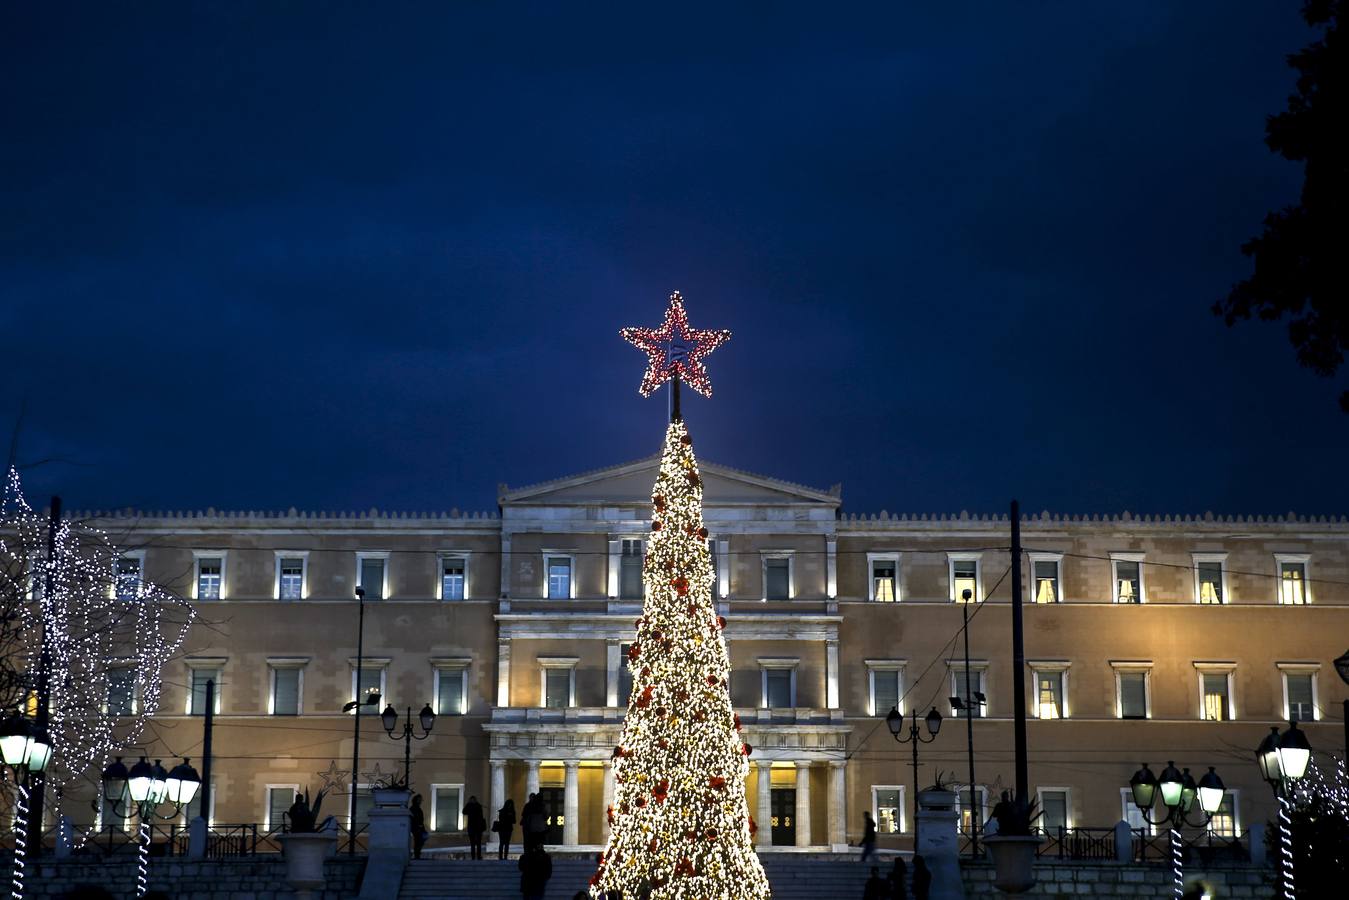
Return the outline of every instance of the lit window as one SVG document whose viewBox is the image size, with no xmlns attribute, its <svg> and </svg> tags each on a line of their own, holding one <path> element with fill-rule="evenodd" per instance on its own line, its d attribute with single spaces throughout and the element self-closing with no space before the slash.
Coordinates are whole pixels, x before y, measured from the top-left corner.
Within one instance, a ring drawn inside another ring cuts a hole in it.
<svg viewBox="0 0 1349 900">
<path fill-rule="evenodd" d="M 950 577 L 952 592 L 951 599 L 957 602 L 963 602 L 965 591 L 969 591 L 971 602 L 977 602 L 982 599 L 980 590 L 979 577 L 980 560 L 975 557 L 949 557 Z"/>
<path fill-rule="evenodd" d="M 871 559 L 871 599 L 880 602 L 895 602 L 898 598 L 897 561 L 893 556 Z"/>
<path fill-rule="evenodd" d="M 137 556 L 119 557 L 116 562 L 116 577 L 115 588 L 117 600 L 131 600 L 136 598 L 139 594 L 142 578 L 142 560 Z"/>
<path fill-rule="evenodd" d="M 1201 604 L 1216 605 L 1225 603 L 1224 578 L 1224 556 L 1205 556 L 1196 554 L 1194 560 L 1197 602 Z"/>
<path fill-rule="evenodd" d="M 1203 719 L 1210 721 L 1226 721 L 1232 719 L 1229 692 L 1230 677 L 1228 673 L 1203 672 L 1201 676 L 1201 683 L 1203 703 Z"/>
<path fill-rule="evenodd" d="M 773 556 L 764 558 L 764 600 L 786 600 L 791 599 L 791 561 L 789 557 L 783 556 Z"/>
<path fill-rule="evenodd" d="M 1307 603 L 1307 561 L 1300 559 L 1280 559 L 1279 564 L 1279 603 L 1283 605 L 1303 605 Z"/>
<path fill-rule="evenodd" d="M 1118 706 L 1121 719 L 1147 719 L 1147 671 L 1135 670 L 1137 671 L 1117 671 L 1116 675 L 1118 688 Z"/>
<path fill-rule="evenodd" d="M 643 541 L 639 539 L 624 539 L 621 543 L 619 597 L 623 599 L 643 599 L 642 571 L 643 557 Z"/>
<path fill-rule="evenodd" d="M 465 580 L 466 562 L 463 557 L 443 557 L 441 561 L 441 599 L 446 600 L 461 600 L 465 598 Z"/>
<path fill-rule="evenodd" d="M 1119 557 L 1112 560 L 1114 571 L 1114 603 L 1143 603 L 1142 564 L 1141 559 Z"/>
<path fill-rule="evenodd" d="M 547 599 L 570 599 L 572 595 L 572 561 L 570 557 L 558 556 L 551 556 L 546 558 L 547 575 Z"/>
<path fill-rule="evenodd" d="M 305 561 L 303 557 L 283 557 L 278 560 L 278 598 L 282 600 L 298 600 L 303 599 L 305 566 Z"/>
<path fill-rule="evenodd" d="M 976 788 L 972 793 L 968 787 L 961 787 L 956 790 L 960 819 L 960 831 L 966 835 L 972 834 L 976 828 L 982 831 L 984 824 L 987 820 L 985 805 L 986 788 L 980 787 Z"/>
<path fill-rule="evenodd" d="M 466 668 L 439 668 L 436 672 L 436 715 L 462 715 L 466 713 Z"/>
<path fill-rule="evenodd" d="M 278 716 L 296 716 L 300 714 L 301 667 L 293 666 L 273 666 L 271 672 L 271 714 Z"/>
<path fill-rule="evenodd" d="M 220 600 L 222 592 L 223 572 L 223 557 L 197 557 L 197 600 Z"/>
<path fill-rule="evenodd" d="M 1151 826 L 1133 801 L 1131 788 L 1120 788 L 1122 811 L 1122 819 L 1127 822 L 1131 830 L 1145 834 L 1150 834 L 1154 831 Z"/>
<path fill-rule="evenodd" d="M 1213 815 L 1207 827 L 1208 833 L 1213 836 L 1230 839 L 1237 838 L 1236 803 L 1234 793 L 1224 793 L 1218 809 Z"/>
<path fill-rule="evenodd" d="M 108 686 L 107 705 L 107 713 L 112 716 L 130 716 L 136 714 L 136 701 L 135 688 L 136 682 L 135 669 L 124 667 L 109 669 L 107 675 Z"/>
<path fill-rule="evenodd" d="M 382 556 L 360 556 L 358 560 L 358 585 L 364 592 L 365 600 L 379 600 L 384 598 L 386 579 L 386 566 L 387 560 Z"/>
<path fill-rule="evenodd" d="M 435 785 L 432 792 L 431 831 L 435 833 L 451 833 L 461 831 L 461 786 Z"/>
<path fill-rule="evenodd" d="M 204 715 L 206 711 L 207 682 L 213 682 L 214 708 L 213 712 L 219 713 L 221 688 L 220 670 L 215 668 L 192 667 L 191 672 L 191 685 L 188 715 Z"/>
<path fill-rule="evenodd" d="M 1036 697 L 1036 716 L 1042 719 L 1057 719 L 1066 717 L 1066 710 L 1064 704 L 1064 671 L 1035 671 Z"/>
<path fill-rule="evenodd" d="M 1055 603 L 1061 600 L 1060 582 L 1060 561 L 1056 559 L 1033 559 L 1034 595 L 1036 603 Z"/>
<path fill-rule="evenodd" d="M 1309 722 L 1316 720 L 1314 696 L 1314 675 L 1309 672 L 1284 672 L 1285 688 L 1287 699 L 1287 714 L 1285 718 L 1289 721 Z"/>
<path fill-rule="evenodd" d="M 901 834 L 903 823 L 903 786 L 875 786 L 873 790 L 876 828 L 879 834 Z"/>
</svg>

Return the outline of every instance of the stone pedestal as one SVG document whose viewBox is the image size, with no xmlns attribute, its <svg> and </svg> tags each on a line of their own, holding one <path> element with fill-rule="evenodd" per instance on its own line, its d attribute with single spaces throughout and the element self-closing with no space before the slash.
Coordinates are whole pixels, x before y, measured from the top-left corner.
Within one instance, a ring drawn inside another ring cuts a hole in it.
<svg viewBox="0 0 1349 900">
<path fill-rule="evenodd" d="M 363 900 L 396 900 L 410 853 L 410 812 L 407 805 L 409 794 L 405 791 L 378 791 L 376 795 L 376 804 L 369 814 L 369 826 L 367 834 L 368 860 L 359 896 Z"/>
<path fill-rule="evenodd" d="M 190 859 L 202 859 L 206 858 L 208 847 L 208 827 L 204 817 L 198 816 L 193 818 L 189 824 L 189 850 L 188 855 Z"/>
<path fill-rule="evenodd" d="M 919 838 L 916 853 L 922 856 L 932 875 L 932 882 L 929 900 L 964 900 L 964 892 L 958 860 L 958 828 L 959 814 L 956 808 L 956 794 L 951 791 L 925 790 L 917 795 L 918 804 L 917 821 Z"/>
</svg>

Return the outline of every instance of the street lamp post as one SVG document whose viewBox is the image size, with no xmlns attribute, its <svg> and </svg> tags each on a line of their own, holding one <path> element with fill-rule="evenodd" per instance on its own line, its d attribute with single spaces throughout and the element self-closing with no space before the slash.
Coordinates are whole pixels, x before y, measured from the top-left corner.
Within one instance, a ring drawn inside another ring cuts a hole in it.
<svg viewBox="0 0 1349 900">
<path fill-rule="evenodd" d="M 1333 666 L 1344 683 L 1349 685 L 1349 650 L 1333 661 Z M 1343 702 L 1346 760 L 1349 761 L 1349 696 Z"/>
<path fill-rule="evenodd" d="M 415 734 L 411 709 L 408 707 L 401 734 L 395 736 L 398 717 L 395 709 L 389 703 L 381 714 L 381 721 L 389 737 L 394 740 L 402 740 L 405 744 L 405 764 L 403 780 L 403 787 L 411 791 L 410 772 L 411 740 L 426 740 L 432 731 L 436 716 L 430 705 L 426 703 L 418 715 L 418 722 L 423 733 L 419 735 Z"/>
<path fill-rule="evenodd" d="M 26 718 L 16 713 L 0 723 L 0 757 L 11 770 L 16 787 L 15 830 L 15 845 L 13 871 L 14 897 L 23 897 L 28 833 L 28 790 L 31 779 L 45 771 L 51 755 L 51 745 L 44 732 Z M 39 827 L 37 834 L 40 842 L 41 834 Z"/>
<path fill-rule="evenodd" d="M 918 744 L 934 741 L 940 729 L 942 717 L 934 706 L 924 718 L 929 737 L 922 737 L 918 725 L 917 710 L 913 711 L 908 738 L 900 737 L 905 717 L 895 706 L 886 716 L 886 723 L 894 739 L 901 744 L 908 743 L 912 745 L 913 801 L 914 816 L 913 821 L 913 830 L 914 852 L 918 851 L 918 806 L 917 795 L 919 790 L 918 783 Z"/>
<path fill-rule="evenodd" d="M 1169 829 L 1174 897 L 1179 900 L 1183 895 L 1181 843 L 1178 829 L 1185 825 L 1198 828 L 1206 826 L 1220 807 L 1226 788 L 1212 766 L 1196 784 L 1188 768 L 1179 771 L 1170 760 L 1158 779 L 1145 763 L 1130 779 L 1131 798 L 1146 822 L 1153 825 L 1164 825 Z M 1201 817 L 1198 821 L 1191 821 L 1189 815 L 1193 810 L 1197 798 Z M 1161 800 L 1161 810 L 1154 816 L 1154 804 L 1159 795 Z"/>
<path fill-rule="evenodd" d="M 1263 779 L 1271 786 L 1278 804 L 1279 837 L 1283 895 L 1286 900 L 1295 900 L 1294 868 L 1291 835 L 1290 794 L 1293 786 L 1305 775 L 1311 756 L 1310 743 L 1295 721 L 1290 723 L 1288 730 L 1281 735 L 1277 727 L 1272 727 L 1270 732 L 1255 750 L 1256 759 Z"/>
<path fill-rule="evenodd" d="M 148 877 L 147 856 L 150 841 L 149 824 L 156 818 L 168 820 L 177 817 L 192 801 L 201 785 L 201 779 L 187 757 L 170 771 L 166 772 L 158 759 L 152 766 L 144 756 L 128 770 L 120 756 L 102 772 L 103 798 L 117 816 L 124 818 L 134 815 L 137 819 L 138 843 L 138 868 L 136 897 L 145 896 Z M 159 813 L 159 807 L 166 804 L 172 807 L 171 812 Z"/>
<path fill-rule="evenodd" d="M 984 704 L 986 700 L 985 695 L 972 689 L 968 628 L 969 620 L 968 608 L 972 598 L 972 591 L 965 589 L 962 593 L 962 630 L 964 637 L 964 660 L 965 666 L 964 677 L 966 702 L 959 697 L 950 697 L 953 709 L 963 713 L 967 724 L 967 745 L 969 780 L 968 794 L 971 814 L 971 859 L 977 859 L 979 855 L 978 834 L 980 823 L 974 809 L 975 776 L 972 720 L 977 706 Z"/>
</svg>

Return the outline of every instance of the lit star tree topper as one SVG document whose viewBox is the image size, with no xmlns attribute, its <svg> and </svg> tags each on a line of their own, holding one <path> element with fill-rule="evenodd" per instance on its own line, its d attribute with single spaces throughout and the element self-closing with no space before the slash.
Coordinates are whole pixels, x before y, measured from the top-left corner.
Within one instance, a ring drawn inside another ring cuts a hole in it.
<svg viewBox="0 0 1349 900">
<path fill-rule="evenodd" d="M 622 897 L 655 900 L 767 900 L 772 894 L 752 841 L 757 827 L 749 813 L 745 789 L 751 748 L 745 741 L 728 692 L 730 665 L 723 633 L 726 621 L 715 612 L 712 595 L 714 578 L 703 515 L 703 487 L 687 426 L 677 417 L 669 424 L 652 500 L 651 538 L 643 565 L 644 607 L 629 654 L 632 688 L 619 744 L 613 751 L 614 803 L 606 810 L 611 833 L 591 884 L 591 895 L 598 900 L 617 890 Z"/>
<path fill-rule="evenodd" d="M 663 383 L 672 379 L 677 383 L 681 380 L 706 397 L 711 397 L 711 384 L 702 360 L 732 336 L 729 330 L 702 330 L 690 328 L 681 293 L 675 291 L 670 296 L 663 325 L 658 328 L 627 327 L 619 331 L 622 338 L 648 354 L 648 364 L 638 393 L 647 398 Z"/>
</svg>

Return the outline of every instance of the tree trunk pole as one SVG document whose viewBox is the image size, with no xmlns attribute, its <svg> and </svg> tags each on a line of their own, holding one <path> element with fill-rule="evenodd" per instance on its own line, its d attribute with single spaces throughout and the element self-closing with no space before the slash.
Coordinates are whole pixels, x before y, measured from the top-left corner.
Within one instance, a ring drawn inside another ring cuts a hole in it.
<svg viewBox="0 0 1349 900">
<path fill-rule="evenodd" d="M 52 660 L 44 616 L 38 615 L 43 622 L 43 629 L 37 669 L 35 724 L 39 733 L 51 743 L 50 726 L 50 681 Z M 40 856 L 42 851 L 42 827 L 45 810 L 45 773 L 33 773 L 30 777 L 30 798 L 29 815 L 26 825 L 29 837 L 29 854 L 34 857 Z M 53 577 L 56 548 L 56 536 L 60 526 L 62 511 L 62 501 L 58 495 L 51 498 L 46 549 L 46 561 L 43 592 L 40 605 L 48 605 L 55 586 Z"/>
<path fill-rule="evenodd" d="M 1015 780 L 1016 802 L 1023 809 L 1028 802 L 1028 777 L 1026 723 L 1025 658 L 1023 633 L 1022 556 L 1020 526 L 1019 503 L 1015 499 L 1010 503 L 1011 547 L 1013 676 Z"/>
</svg>

